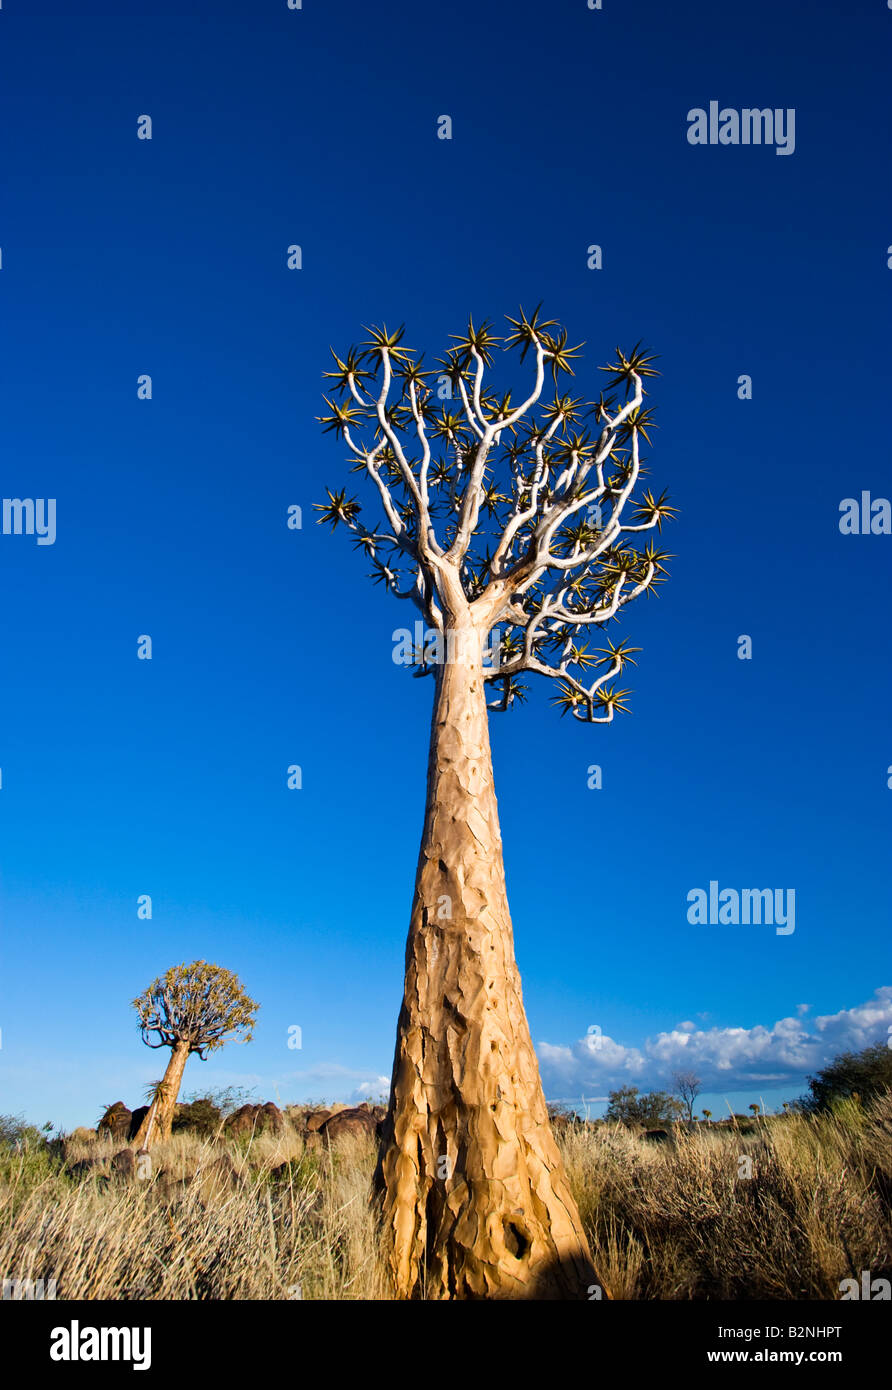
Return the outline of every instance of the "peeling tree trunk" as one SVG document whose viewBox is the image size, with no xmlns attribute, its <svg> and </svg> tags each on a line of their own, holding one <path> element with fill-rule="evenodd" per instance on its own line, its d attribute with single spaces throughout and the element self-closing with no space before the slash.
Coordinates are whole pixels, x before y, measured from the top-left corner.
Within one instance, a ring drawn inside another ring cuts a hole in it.
<svg viewBox="0 0 892 1390">
<path fill-rule="evenodd" d="M 599 1282 L 549 1123 L 515 962 L 493 776 L 479 638 L 472 628 L 438 670 L 430 749 L 426 812 L 407 948 L 404 1002 L 400 1013 L 390 1101 L 375 1178 L 382 1201 L 387 1256 L 397 1296 L 409 1298 L 590 1298 L 590 1287 Z"/>
<path fill-rule="evenodd" d="M 178 1041 L 173 1046 L 170 1059 L 161 1082 L 137 1133 L 129 1146 L 138 1151 L 148 1150 L 155 1142 L 169 1138 L 171 1134 L 173 1117 L 186 1063 L 190 1054 L 190 1048 L 188 1042 Z"/>
</svg>

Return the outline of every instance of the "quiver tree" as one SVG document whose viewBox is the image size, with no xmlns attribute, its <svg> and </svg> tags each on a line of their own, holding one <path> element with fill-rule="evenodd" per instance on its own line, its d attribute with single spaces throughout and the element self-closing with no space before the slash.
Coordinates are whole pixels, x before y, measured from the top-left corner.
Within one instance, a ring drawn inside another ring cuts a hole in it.
<svg viewBox="0 0 892 1390">
<path fill-rule="evenodd" d="M 138 1024 L 144 1043 L 153 1048 L 167 1047 L 171 1049 L 170 1060 L 131 1146 L 139 1151 L 147 1151 L 156 1140 L 170 1137 L 177 1099 L 187 1059 L 194 1051 L 204 1060 L 207 1054 L 220 1048 L 229 1040 L 249 1041 L 253 1035 L 254 1020 L 259 1006 L 247 994 L 235 974 L 219 966 L 200 960 L 171 968 L 132 1003 L 137 1012 Z"/>
<path fill-rule="evenodd" d="M 673 1079 L 675 1092 L 681 1099 L 687 1112 L 688 1123 L 693 1123 L 694 1117 L 693 1110 L 695 1101 L 702 1089 L 701 1079 L 692 1071 L 682 1071 L 675 1073 Z"/>
<path fill-rule="evenodd" d="M 421 613 L 423 636 L 414 654 L 415 674 L 435 677 L 424 825 L 407 944 L 404 1000 L 399 1019 L 390 1100 L 375 1181 L 381 1199 L 389 1269 L 399 1297 L 588 1297 L 597 1278 L 548 1119 L 514 956 L 488 732 L 488 709 L 506 711 L 526 697 L 523 673 L 554 680 L 558 708 L 587 723 L 610 722 L 629 696 L 616 682 L 636 647 L 591 641 L 632 599 L 655 588 L 665 573 L 665 555 L 646 539 L 674 512 L 664 497 L 636 491 L 645 471 L 638 449 L 653 427 L 642 382 L 656 373 L 644 351 L 618 352 L 597 401 L 559 393 L 580 351 L 557 324 L 521 312 L 503 341 L 473 322 L 432 372 L 403 342 L 403 332 L 372 328 L 368 341 L 335 360 L 322 425 L 342 440 L 383 511 L 383 523 L 365 525 L 360 499 L 330 490 L 319 521 L 344 525 L 372 565 L 371 577 Z M 532 383 L 517 404 L 487 386 L 498 346 L 532 362 Z"/>
</svg>

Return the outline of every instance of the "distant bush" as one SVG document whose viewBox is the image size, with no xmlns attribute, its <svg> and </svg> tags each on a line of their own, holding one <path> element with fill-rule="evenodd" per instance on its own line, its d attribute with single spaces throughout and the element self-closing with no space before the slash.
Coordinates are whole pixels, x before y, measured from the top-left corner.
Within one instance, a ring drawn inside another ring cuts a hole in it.
<svg viewBox="0 0 892 1390">
<path fill-rule="evenodd" d="M 665 1092 L 655 1091 L 641 1094 L 636 1086 L 624 1086 L 608 1093 L 609 1105 L 604 1117 L 608 1121 L 618 1122 L 628 1125 L 660 1126 L 680 1120 L 685 1115 L 685 1108 L 678 1100 Z"/>
<path fill-rule="evenodd" d="M 45 1131 L 52 1127 L 46 1125 L 43 1131 L 32 1125 L 26 1123 L 22 1116 L 7 1115 L 0 1115 L 0 1145 L 9 1148 L 20 1150 L 38 1147 L 45 1142 Z"/>
<path fill-rule="evenodd" d="M 822 1111 L 830 1108 L 834 1102 L 857 1098 L 864 1102 L 892 1090 L 892 1050 L 884 1043 L 876 1043 L 856 1053 L 848 1052 L 838 1056 L 814 1076 L 807 1078 L 811 1095 L 803 1098 L 802 1103 L 807 1110 Z"/>
<path fill-rule="evenodd" d="M 207 1103 L 216 1107 L 224 1119 L 248 1103 L 253 1103 L 254 1097 L 254 1090 L 239 1086 L 229 1086 L 212 1089 L 200 1095 L 193 1093 L 184 1098 L 183 1104 Z"/>
<path fill-rule="evenodd" d="M 202 1097 L 178 1105 L 173 1120 L 172 1127 L 173 1133 L 187 1131 L 204 1138 L 213 1137 L 223 1123 L 224 1115 L 220 1107 L 209 1097 Z"/>
</svg>

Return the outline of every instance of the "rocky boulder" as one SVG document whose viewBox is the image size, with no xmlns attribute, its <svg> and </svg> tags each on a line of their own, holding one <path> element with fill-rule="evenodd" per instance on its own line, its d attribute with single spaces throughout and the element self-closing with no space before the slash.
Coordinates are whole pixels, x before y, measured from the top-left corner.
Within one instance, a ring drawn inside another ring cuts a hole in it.
<svg viewBox="0 0 892 1390">
<path fill-rule="evenodd" d="M 277 1134 L 281 1134 L 284 1129 L 284 1116 L 274 1102 L 266 1102 L 260 1107 L 265 1118 L 263 1122 L 265 1130 Z"/>
<path fill-rule="evenodd" d="M 273 1102 L 262 1104 L 246 1104 L 228 1118 L 224 1127 L 227 1137 L 236 1138 L 244 1136 L 251 1137 L 266 1133 L 280 1134 L 284 1127 L 284 1119 L 281 1112 Z"/>
<path fill-rule="evenodd" d="M 89 1178 L 95 1178 L 102 1184 L 108 1184 L 108 1173 L 105 1159 L 101 1157 L 88 1157 L 66 1164 L 65 1170 L 70 1177 L 80 1182 Z"/>
<path fill-rule="evenodd" d="M 123 1148 L 112 1157 L 110 1166 L 113 1175 L 120 1179 L 125 1180 L 134 1178 L 136 1170 L 136 1159 L 132 1148 Z"/>
<path fill-rule="evenodd" d="M 148 1113 L 149 1106 L 141 1106 L 132 1112 L 129 1131 L 127 1137 L 132 1140 L 136 1136 L 143 1121 Z"/>
<path fill-rule="evenodd" d="M 119 1101 L 108 1107 L 98 1124 L 98 1131 L 99 1135 L 108 1134 L 117 1139 L 126 1140 L 130 1137 L 132 1114 L 123 1101 Z"/>
<path fill-rule="evenodd" d="M 372 1109 L 358 1107 L 337 1111 L 320 1126 L 319 1133 L 324 1142 L 328 1144 L 336 1143 L 346 1137 L 365 1137 L 375 1140 L 380 1134 L 380 1123 Z"/>
</svg>

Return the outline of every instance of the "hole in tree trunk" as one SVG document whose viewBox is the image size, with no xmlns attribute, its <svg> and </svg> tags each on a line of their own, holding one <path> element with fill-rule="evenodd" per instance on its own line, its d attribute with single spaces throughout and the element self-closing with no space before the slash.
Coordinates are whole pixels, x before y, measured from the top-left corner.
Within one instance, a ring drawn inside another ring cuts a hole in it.
<svg viewBox="0 0 892 1390">
<path fill-rule="evenodd" d="M 504 1229 L 504 1237 L 506 1248 L 515 1259 L 521 1260 L 529 1247 L 529 1242 L 524 1234 L 514 1222 L 507 1222 Z"/>
</svg>

